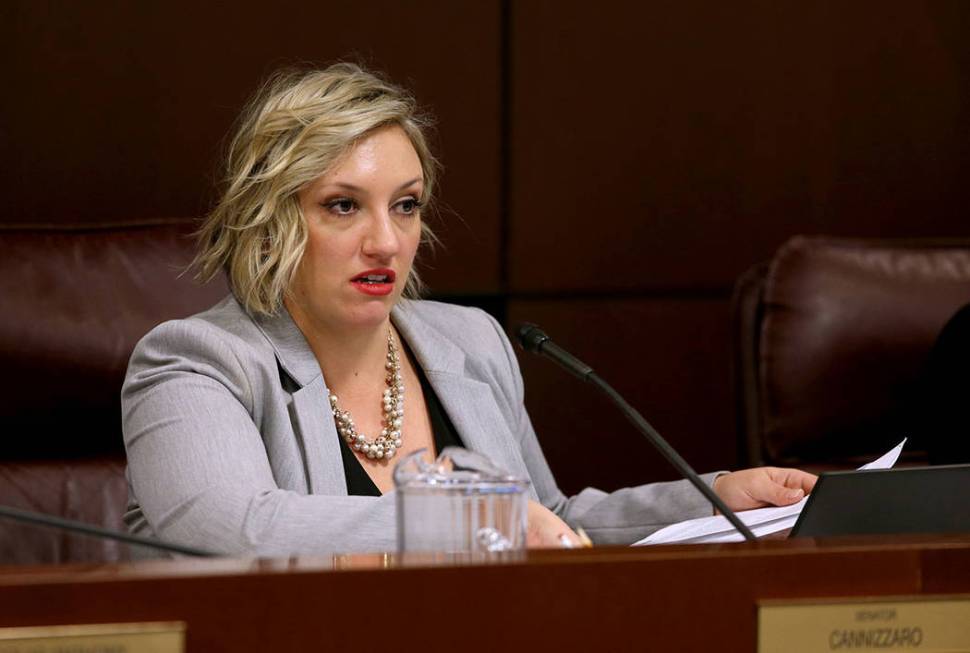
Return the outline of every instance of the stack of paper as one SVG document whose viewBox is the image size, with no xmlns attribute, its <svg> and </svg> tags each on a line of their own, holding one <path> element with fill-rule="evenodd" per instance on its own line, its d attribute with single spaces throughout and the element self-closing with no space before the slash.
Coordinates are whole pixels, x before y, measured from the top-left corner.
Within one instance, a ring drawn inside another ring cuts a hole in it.
<svg viewBox="0 0 970 653">
<path fill-rule="evenodd" d="M 744 539 L 725 517 L 719 515 L 685 521 L 666 527 L 635 543 L 634 547 L 640 545 L 738 542 Z M 756 509 L 737 513 L 742 522 L 758 537 L 789 529 L 793 527 L 808 498 L 789 506 Z M 858 469 L 889 469 L 896 463 L 906 441 L 906 439 L 882 456 Z"/>
</svg>

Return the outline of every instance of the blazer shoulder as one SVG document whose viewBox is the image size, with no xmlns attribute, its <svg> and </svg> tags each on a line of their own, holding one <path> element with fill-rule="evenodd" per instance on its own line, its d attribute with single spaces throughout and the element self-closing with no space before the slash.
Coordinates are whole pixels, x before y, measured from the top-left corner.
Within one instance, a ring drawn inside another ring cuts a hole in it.
<svg viewBox="0 0 970 653">
<path fill-rule="evenodd" d="M 498 343 L 505 338 L 503 329 L 496 319 L 480 308 L 464 306 L 429 300 L 410 300 L 401 303 L 401 308 L 411 320 L 421 323 L 423 327 L 432 329 L 467 352 L 474 351 L 484 347 L 490 350 Z"/>
<path fill-rule="evenodd" d="M 166 349 L 185 347 L 191 350 L 206 349 L 230 349 L 238 355 L 250 350 L 271 349 L 265 337 L 251 318 L 231 295 L 209 309 L 186 318 L 170 320 L 157 325 L 139 341 L 136 350 L 150 346 Z"/>
<path fill-rule="evenodd" d="M 163 322 L 154 328 L 139 341 L 130 358 L 125 384 L 128 391 L 154 379 L 161 374 L 174 371 L 195 372 L 218 379 L 225 385 L 243 393 L 255 377 L 262 376 L 256 370 L 266 367 L 268 373 L 276 374 L 275 355 L 272 347 L 260 330 L 233 297 L 229 296 L 208 310 L 190 317 Z"/>
<path fill-rule="evenodd" d="M 431 344 L 438 346 L 444 345 L 453 351 L 461 351 L 461 374 L 486 383 L 510 397 L 519 396 L 522 392 L 521 378 L 516 356 L 503 328 L 496 319 L 481 309 L 429 301 L 410 301 L 403 307 L 416 335 L 422 336 L 426 348 Z"/>
</svg>

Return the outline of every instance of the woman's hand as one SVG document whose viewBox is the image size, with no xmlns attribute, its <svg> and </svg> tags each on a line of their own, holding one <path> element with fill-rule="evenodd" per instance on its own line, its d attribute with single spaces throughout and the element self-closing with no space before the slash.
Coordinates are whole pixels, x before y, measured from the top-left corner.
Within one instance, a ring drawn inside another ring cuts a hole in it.
<svg viewBox="0 0 970 653">
<path fill-rule="evenodd" d="M 759 467 L 726 474 L 716 478 L 713 485 L 714 490 L 730 509 L 739 511 L 769 506 L 785 506 L 798 502 L 813 489 L 817 479 L 815 475 L 795 469 L 770 467 Z"/>
<path fill-rule="evenodd" d="M 555 514 L 539 503 L 529 500 L 527 514 L 527 547 L 532 548 L 564 548 L 564 540 L 575 547 L 581 546 L 579 538 L 567 524 Z"/>
</svg>

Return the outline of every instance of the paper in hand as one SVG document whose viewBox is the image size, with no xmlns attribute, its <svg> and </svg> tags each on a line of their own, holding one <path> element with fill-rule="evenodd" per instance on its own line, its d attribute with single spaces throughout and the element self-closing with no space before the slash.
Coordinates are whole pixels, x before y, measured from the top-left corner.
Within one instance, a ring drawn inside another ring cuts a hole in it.
<svg viewBox="0 0 970 653">
<path fill-rule="evenodd" d="M 637 542 L 633 546 L 664 544 L 689 544 L 739 542 L 744 539 L 725 517 L 719 515 L 694 519 L 674 524 L 659 530 Z M 788 529 L 793 527 L 808 498 L 806 497 L 799 502 L 790 506 L 761 508 L 737 513 L 742 522 L 746 524 L 757 538 Z M 907 440 L 903 439 L 898 445 L 879 458 L 859 468 L 860 470 L 871 469 L 888 469 L 894 466 Z"/>
</svg>

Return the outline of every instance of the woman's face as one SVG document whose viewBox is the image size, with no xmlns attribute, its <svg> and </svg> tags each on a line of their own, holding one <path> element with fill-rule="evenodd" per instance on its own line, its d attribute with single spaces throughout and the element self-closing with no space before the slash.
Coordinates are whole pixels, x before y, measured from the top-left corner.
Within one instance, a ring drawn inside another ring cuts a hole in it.
<svg viewBox="0 0 970 653">
<path fill-rule="evenodd" d="M 404 289 L 421 236 L 420 200 L 423 190 L 423 177 L 420 159 L 405 132 L 395 125 L 377 130 L 362 139 L 328 172 L 312 182 L 297 194 L 307 227 L 308 239 L 305 251 L 292 283 L 286 305 L 298 323 L 327 330 L 379 326 L 387 320 L 390 311 Z"/>
</svg>

